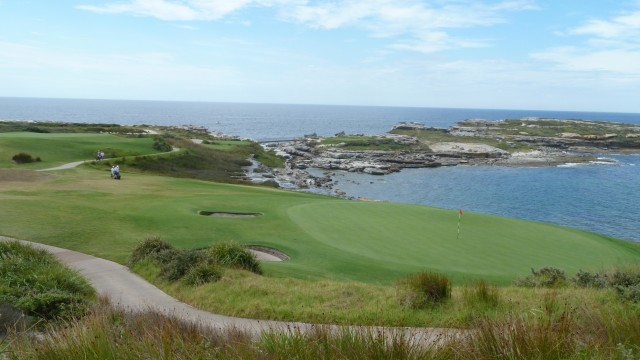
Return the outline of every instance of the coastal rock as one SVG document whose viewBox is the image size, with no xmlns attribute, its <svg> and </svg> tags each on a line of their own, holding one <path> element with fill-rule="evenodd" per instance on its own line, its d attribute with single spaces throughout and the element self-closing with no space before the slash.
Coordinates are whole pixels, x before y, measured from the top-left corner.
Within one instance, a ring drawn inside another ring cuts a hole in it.
<svg viewBox="0 0 640 360">
<path fill-rule="evenodd" d="M 449 142 L 441 142 L 429 145 L 434 152 L 463 155 L 467 157 L 486 158 L 495 158 L 508 157 L 509 153 L 506 151 L 489 145 L 483 144 L 457 143 Z"/>
</svg>

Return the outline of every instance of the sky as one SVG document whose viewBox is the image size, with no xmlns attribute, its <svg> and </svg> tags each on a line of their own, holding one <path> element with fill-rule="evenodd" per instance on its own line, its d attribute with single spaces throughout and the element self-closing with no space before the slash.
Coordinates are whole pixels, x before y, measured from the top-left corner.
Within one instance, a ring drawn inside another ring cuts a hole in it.
<svg viewBox="0 0 640 360">
<path fill-rule="evenodd" d="M 640 113 L 640 0 L 330 0 L 0 0 L 0 96 L 109 99 L 358 105 L 625 112 Z"/>
</svg>

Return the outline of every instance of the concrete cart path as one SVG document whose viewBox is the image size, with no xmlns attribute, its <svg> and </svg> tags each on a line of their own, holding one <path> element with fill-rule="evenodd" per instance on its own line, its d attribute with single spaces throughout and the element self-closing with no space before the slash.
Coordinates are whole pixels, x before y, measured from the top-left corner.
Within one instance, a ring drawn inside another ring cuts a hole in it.
<svg viewBox="0 0 640 360">
<path fill-rule="evenodd" d="M 176 316 L 182 319 L 221 330 L 233 329 L 247 332 L 258 337 L 263 331 L 282 331 L 290 333 L 300 332 L 304 333 L 312 331 L 317 327 L 334 331 L 338 331 L 345 328 L 334 325 L 321 325 L 293 322 L 248 319 L 219 315 L 197 309 L 173 298 L 131 271 L 126 267 L 114 262 L 77 252 L 57 247 L 0 236 L 0 241 L 18 241 L 36 248 L 45 250 L 55 255 L 61 262 L 74 269 L 87 278 L 99 294 L 107 297 L 113 305 L 127 310 L 136 311 L 153 310 L 164 314 Z M 428 345 L 437 344 L 452 337 L 460 337 L 465 331 L 454 329 L 428 328 L 354 327 L 348 329 L 369 331 L 373 334 L 383 335 L 388 339 L 399 336 L 403 336 L 410 341 Z"/>
</svg>

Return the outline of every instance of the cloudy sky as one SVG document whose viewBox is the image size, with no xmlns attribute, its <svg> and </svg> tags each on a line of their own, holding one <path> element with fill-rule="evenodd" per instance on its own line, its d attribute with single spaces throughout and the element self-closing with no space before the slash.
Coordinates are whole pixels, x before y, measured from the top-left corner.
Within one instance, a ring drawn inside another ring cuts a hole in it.
<svg viewBox="0 0 640 360">
<path fill-rule="evenodd" d="M 329 1 L 287 0 L 0 0 L 0 96 L 282 103 L 327 104 L 640 112 L 640 0 L 335 0 Z"/>
</svg>

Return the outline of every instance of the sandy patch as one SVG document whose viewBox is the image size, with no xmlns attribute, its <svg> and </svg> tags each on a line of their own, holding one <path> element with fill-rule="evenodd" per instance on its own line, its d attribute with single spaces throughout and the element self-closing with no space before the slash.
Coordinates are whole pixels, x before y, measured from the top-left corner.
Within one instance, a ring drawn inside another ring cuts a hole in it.
<svg viewBox="0 0 640 360">
<path fill-rule="evenodd" d="M 255 255 L 257 260 L 262 261 L 284 261 L 289 259 L 289 256 L 278 250 L 273 248 L 263 246 L 251 245 L 245 246 L 251 253 Z"/>
<path fill-rule="evenodd" d="M 484 144 L 466 143 L 444 142 L 437 143 L 431 144 L 429 146 L 434 152 L 443 153 L 475 154 L 486 154 L 505 155 L 508 153 L 501 149 L 488 145 Z"/>
</svg>

